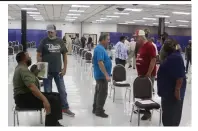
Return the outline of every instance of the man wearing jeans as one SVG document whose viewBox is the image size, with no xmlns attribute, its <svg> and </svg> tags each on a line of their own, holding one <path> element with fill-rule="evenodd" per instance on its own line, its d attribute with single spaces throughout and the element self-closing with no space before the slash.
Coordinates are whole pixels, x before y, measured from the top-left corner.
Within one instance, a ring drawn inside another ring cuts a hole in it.
<svg viewBox="0 0 198 131">
<path fill-rule="evenodd" d="M 95 93 L 94 97 L 93 112 L 96 116 L 104 118 L 107 118 L 108 116 L 109 115 L 105 114 L 105 110 L 103 108 L 107 97 L 108 91 L 108 83 L 110 80 L 111 71 L 112 65 L 111 60 L 108 55 L 106 51 L 107 46 L 109 42 L 109 36 L 106 34 L 102 34 L 99 39 L 99 43 L 94 50 L 93 60 L 94 70 L 94 75 L 96 82 Z"/>
<path fill-rule="evenodd" d="M 66 91 L 63 77 L 66 73 L 67 63 L 67 50 L 63 40 L 59 38 L 56 37 L 56 27 L 53 25 L 48 25 L 47 28 L 48 37 L 44 38 L 41 42 L 37 50 L 37 61 L 40 62 L 48 62 L 48 78 L 43 80 L 44 87 L 44 91 L 47 92 L 52 92 L 52 79 L 54 78 L 58 91 L 60 94 L 63 111 L 63 113 L 64 113 L 69 116 L 74 117 L 75 114 L 73 113 L 69 110 L 69 106 L 67 100 L 67 95 Z M 61 54 L 63 55 L 63 59 L 64 67 L 62 70 Z"/>
</svg>

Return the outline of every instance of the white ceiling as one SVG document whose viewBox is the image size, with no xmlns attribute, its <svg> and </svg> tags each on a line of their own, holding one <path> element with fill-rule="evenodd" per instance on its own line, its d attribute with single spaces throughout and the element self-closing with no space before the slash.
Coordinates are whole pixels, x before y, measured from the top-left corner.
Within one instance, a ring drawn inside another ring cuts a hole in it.
<svg viewBox="0 0 198 131">
<path fill-rule="evenodd" d="M 115 4 L 116 5 L 101 4 L 87 5 L 91 7 L 84 8 L 82 7 L 70 7 L 73 5 L 65 4 L 37 4 L 31 5 L 13 4 L 9 4 L 8 10 L 9 20 L 20 20 L 21 18 L 21 8 L 34 8 L 38 9 L 30 12 L 40 12 L 40 15 L 43 17 L 44 21 L 59 21 L 61 22 L 66 21 L 65 19 L 68 14 L 81 14 L 78 16 L 70 16 L 73 17 L 78 17 L 73 21 L 69 21 L 72 22 L 96 22 L 96 20 L 100 20 L 100 18 L 108 18 L 105 16 L 112 15 L 110 16 L 115 15 L 114 12 L 125 13 L 130 13 L 127 15 L 116 15 L 121 17 L 117 18 L 111 18 L 111 20 L 107 20 L 99 23 L 112 23 L 116 24 L 120 23 L 124 23 L 127 21 L 134 22 L 134 20 L 143 20 L 143 18 L 156 18 L 156 20 L 145 20 L 145 22 L 136 21 L 135 23 L 129 23 L 132 25 L 146 25 L 153 26 L 157 24 L 158 22 L 158 17 L 154 16 L 156 15 L 166 15 L 171 17 L 167 18 L 166 17 L 166 22 L 172 22 L 168 24 L 165 25 L 168 26 L 175 26 L 183 28 L 185 27 L 181 26 L 182 25 L 188 25 L 185 28 L 191 28 L 191 6 L 190 4 L 168 4 L 154 5 L 140 4 L 135 6 L 130 4 L 130 5 L 125 4 L 121 5 Z M 142 9 L 142 11 L 140 12 L 129 11 L 123 10 L 125 11 L 120 12 L 115 8 L 119 8 L 117 7 L 125 8 L 138 9 Z M 174 14 L 171 12 L 189 12 L 190 14 L 188 15 L 182 15 Z M 27 20 L 30 21 L 36 20 L 33 17 L 28 14 L 27 16 Z M 69 10 L 82 10 L 85 12 L 69 12 Z M 176 20 L 181 20 L 190 21 L 188 22 L 180 22 Z"/>
</svg>

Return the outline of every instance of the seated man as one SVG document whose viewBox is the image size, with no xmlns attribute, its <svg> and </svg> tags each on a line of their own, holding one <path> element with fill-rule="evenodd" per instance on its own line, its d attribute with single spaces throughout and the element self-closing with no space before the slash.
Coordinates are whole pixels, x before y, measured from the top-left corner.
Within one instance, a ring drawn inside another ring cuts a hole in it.
<svg viewBox="0 0 198 131">
<path fill-rule="evenodd" d="M 37 65 L 35 64 L 31 66 L 30 71 L 35 75 L 38 80 L 43 80 L 43 78 L 38 77 L 39 72 L 40 72 Z M 44 86 L 43 85 L 43 82 L 40 82 L 40 87 Z M 39 89 L 40 91 L 40 88 Z"/>
<path fill-rule="evenodd" d="M 21 52 L 16 55 L 16 60 L 18 63 L 17 68 L 16 66 L 13 78 L 14 96 L 15 102 L 17 107 L 22 108 L 45 108 L 46 113 L 45 126 L 61 126 L 58 120 L 62 119 L 62 111 L 60 97 L 58 93 L 41 93 L 39 89 L 40 84 L 39 83 L 38 79 L 36 77 L 28 68 L 31 64 L 31 59 L 28 54 L 29 53 L 23 52 Z"/>
</svg>

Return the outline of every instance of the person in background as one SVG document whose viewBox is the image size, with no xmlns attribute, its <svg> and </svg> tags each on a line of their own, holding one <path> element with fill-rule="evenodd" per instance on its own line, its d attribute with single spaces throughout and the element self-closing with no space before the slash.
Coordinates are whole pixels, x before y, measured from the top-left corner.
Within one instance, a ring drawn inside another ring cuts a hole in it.
<svg viewBox="0 0 198 131">
<path fill-rule="evenodd" d="M 64 35 L 63 39 L 64 43 L 66 43 L 66 39 Z"/>
<path fill-rule="evenodd" d="M 16 60 L 18 64 L 14 72 L 13 80 L 14 94 L 14 98 L 16 106 L 23 109 L 24 108 L 39 108 L 45 108 L 46 114 L 45 122 L 45 126 L 62 126 L 59 122 L 58 120 L 62 119 L 62 113 L 60 97 L 58 93 L 41 93 L 39 89 L 40 89 L 40 85 L 39 81 L 36 77 L 28 68 L 31 64 L 31 58 L 30 58 L 28 53 L 26 52 L 21 52 L 16 55 Z M 33 72 L 36 73 L 37 75 L 37 72 Z"/>
<path fill-rule="evenodd" d="M 108 92 L 108 82 L 110 82 L 110 78 L 112 66 L 111 60 L 108 55 L 106 51 L 109 41 L 109 36 L 106 34 L 101 34 L 101 35 L 99 38 L 99 44 L 95 47 L 93 55 L 93 56 L 94 76 L 96 81 L 96 85 L 95 90 L 93 108 L 93 113 L 97 116 L 104 118 L 106 118 L 109 116 L 105 113 L 104 106 L 107 96 Z"/>
<path fill-rule="evenodd" d="M 159 39 L 158 37 L 156 45 L 157 46 L 158 54 L 160 51 L 162 46 L 161 41 L 160 37 Z"/>
<path fill-rule="evenodd" d="M 84 48 L 85 48 L 86 39 L 83 35 L 83 37 L 81 37 L 81 47 Z"/>
<path fill-rule="evenodd" d="M 167 54 L 164 50 L 164 48 L 163 50 L 165 40 L 168 39 L 168 35 L 165 31 L 164 34 L 162 36 L 162 47 L 161 48 L 159 57 L 160 63 L 164 61 L 167 55 Z"/>
<path fill-rule="evenodd" d="M 115 61 L 116 65 L 119 64 L 123 65 L 125 68 L 126 61 L 128 58 L 127 47 L 124 42 L 125 40 L 125 36 L 122 36 L 121 35 L 120 40 L 116 45 L 115 57 Z"/>
<path fill-rule="evenodd" d="M 76 34 L 75 37 L 74 43 L 79 46 L 81 46 L 81 43 L 79 39 L 79 34 Z"/>
<path fill-rule="evenodd" d="M 131 42 L 129 42 L 128 47 L 128 60 L 127 60 L 129 64 L 129 67 L 127 68 L 131 68 L 133 64 L 133 67 L 134 70 L 136 65 L 135 64 L 136 59 L 135 61 L 135 49 L 136 41 L 135 43 L 134 38 L 131 38 Z M 131 61 L 134 63 L 132 64 L 131 65 Z"/>
<path fill-rule="evenodd" d="M 185 51 L 185 59 L 187 60 L 186 63 L 186 73 L 188 73 L 189 62 L 191 65 L 192 63 L 191 58 L 192 60 L 191 55 L 192 55 L 191 52 L 191 39 L 190 41 L 189 39 L 188 44 Z"/>
<path fill-rule="evenodd" d="M 66 46 L 67 44 L 66 48 L 68 49 L 68 53 L 66 54 L 71 55 L 72 53 L 72 42 L 71 38 L 67 35 L 66 36 Z"/>
<path fill-rule="evenodd" d="M 154 82 L 156 74 L 156 50 L 152 43 L 153 42 L 148 41 L 146 37 L 145 36 L 145 32 L 142 30 L 137 30 L 134 36 L 135 36 L 138 43 L 139 44 L 141 45 L 137 54 L 136 63 L 136 64 L 138 75 L 139 76 L 149 77 L 151 79 L 152 83 L 152 87 L 154 87 Z M 143 117 L 140 119 L 144 120 L 148 120 L 151 116 L 151 112 L 148 110 L 147 109 L 144 113 Z"/>
<path fill-rule="evenodd" d="M 125 45 L 129 45 L 128 37 L 126 35 L 124 43 Z"/>
<path fill-rule="evenodd" d="M 185 94 L 186 87 L 186 83 L 185 68 L 183 59 L 180 52 L 176 50 L 176 46 L 177 44 L 174 40 L 170 39 L 167 39 L 164 43 L 164 50 L 167 54 L 166 58 L 161 64 L 158 71 L 157 84 L 158 90 L 158 94 L 161 98 L 162 114 L 162 122 L 164 126 L 179 126 L 182 114 L 183 103 Z"/>
<path fill-rule="evenodd" d="M 92 38 L 90 36 L 88 39 L 87 46 L 89 51 L 91 51 L 93 43 Z"/>
<path fill-rule="evenodd" d="M 56 37 L 56 29 L 55 25 L 48 25 L 47 28 L 48 37 L 44 38 L 37 49 L 37 62 L 47 62 L 48 64 L 48 78 L 43 80 L 44 87 L 44 91 L 48 93 L 52 92 L 52 79 L 54 78 L 58 91 L 60 94 L 62 105 L 63 113 L 64 113 L 69 116 L 74 117 L 75 115 L 74 113 L 70 111 L 69 106 L 67 99 L 67 95 L 65 86 L 64 81 L 64 75 L 66 74 L 67 64 L 67 49 L 62 39 Z M 63 56 L 63 60 L 64 66 L 62 70 L 61 54 Z"/>
</svg>

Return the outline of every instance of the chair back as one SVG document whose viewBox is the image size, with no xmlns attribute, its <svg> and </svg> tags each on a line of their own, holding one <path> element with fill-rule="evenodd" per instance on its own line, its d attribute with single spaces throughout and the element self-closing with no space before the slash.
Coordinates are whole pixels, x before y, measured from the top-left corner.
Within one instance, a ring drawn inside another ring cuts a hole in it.
<svg viewBox="0 0 198 131">
<path fill-rule="evenodd" d="M 17 45 L 16 44 L 16 41 L 13 41 L 13 46 Z"/>
<path fill-rule="evenodd" d="M 147 77 L 142 77 L 141 76 L 137 77 L 134 81 L 133 86 L 133 96 L 135 100 L 135 98 L 144 99 L 148 99 L 152 98 L 152 83 L 151 79 Z"/>
<path fill-rule="evenodd" d="M 9 44 L 10 47 L 14 44 L 10 41 Z"/>
<path fill-rule="evenodd" d="M 118 82 L 125 81 L 126 79 L 126 70 L 124 66 L 120 64 L 116 65 L 113 69 L 113 72 L 112 77 L 113 81 Z"/>
<path fill-rule="evenodd" d="M 85 50 L 83 50 L 82 53 L 82 57 L 85 58 L 85 55 L 87 51 Z"/>
<path fill-rule="evenodd" d="M 82 51 L 85 49 L 81 48 L 80 47 L 79 52 L 80 56 L 82 56 Z"/>
<path fill-rule="evenodd" d="M 85 60 L 90 61 L 92 60 L 92 56 L 91 52 L 87 52 L 85 55 Z"/>
<path fill-rule="evenodd" d="M 23 51 L 23 45 L 20 44 L 19 47 L 19 51 Z"/>
<path fill-rule="evenodd" d="M 8 48 L 8 55 L 14 55 L 14 50 L 11 46 L 9 47 Z"/>
<path fill-rule="evenodd" d="M 14 52 L 16 55 L 19 51 L 19 46 L 15 45 L 14 48 Z"/>
</svg>

